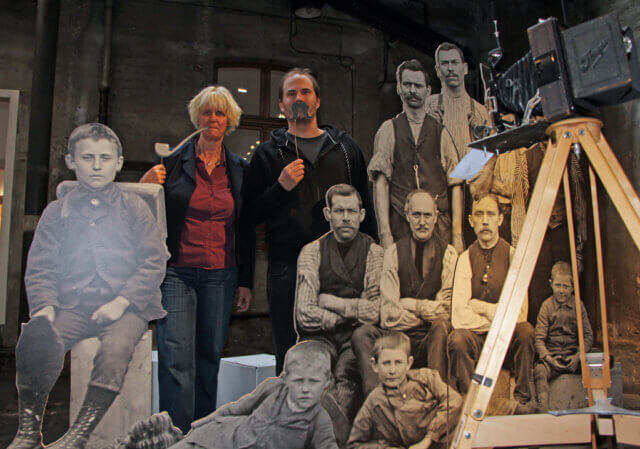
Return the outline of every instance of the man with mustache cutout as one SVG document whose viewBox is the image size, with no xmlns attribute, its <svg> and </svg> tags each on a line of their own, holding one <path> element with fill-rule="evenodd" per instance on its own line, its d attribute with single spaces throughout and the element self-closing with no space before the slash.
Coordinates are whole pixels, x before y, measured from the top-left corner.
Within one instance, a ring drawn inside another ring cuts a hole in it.
<svg viewBox="0 0 640 449">
<path fill-rule="evenodd" d="M 276 375 L 281 372 L 286 351 L 296 342 L 293 312 L 296 281 L 296 261 L 303 246 L 329 231 L 329 226 L 323 215 L 326 191 L 334 184 L 346 183 L 355 187 L 362 200 L 362 207 L 366 212 L 361 228 L 364 233 L 376 238 L 376 223 L 368 187 L 365 162 L 361 150 L 350 135 L 330 125 L 319 125 L 317 115 L 321 104 L 319 83 L 308 68 L 293 68 L 283 76 L 279 91 L 279 108 L 287 120 L 287 127 L 273 130 L 269 140 L 260 144 L 252 156 L 248 172 L 243 181 L 242 196 L 245 207 L 241 222 L 252 227 L 265 222 L 268 248 L 267 290 L 276 362 Z"/>
<path fill-rule="evenodd" d="M 388 249 L 396 240 L 412 235 L 403 210 L 407 194 L 418 188 L 427 191 L 436 201 L 439 214 L 435 233 L 446 243 L 452 242 L 459 253 L 463 250 L 462 233 L 462 198 L 460 181 L 448 177 L 459 161 L 451 135 L 432 117 L 426 113 L 425 102 L 431 91 L 429 76 L 420 62 L 414 59 L 402 62 L 396 69 L 397 91 L 403 103 L 403 112 L 383 123 L 375 134 L 374 153 L 368 167 L 369 176 L 374 185 L 374 196 L 381 244 Z"/>
<path fill-rule="evenodd" d="M 463 51 L 456 45 L 446 42 L 439 45 L 434 54 L 436 72 L 441 84 L 441 93 L 429 97 L 426 101 L 426 109 L 428 114 L 436 118 L 446 129 L 452 138 L 454 143 L 457 155 L 460 161 L 469 151 L 468 144 L 476 139 L 472 130 L 478 125 L 484 125 L 491 126 L 491 120 L 485 106 L 471 98 L 465 87 L 465 77 L 468 73 L 468 66 L 464 59 Z M 460 198 L 461 215 L 464 216 L 470 213 L 471 196 L 465 187 L 465 193 Z M 468 226 L 464 226 L 464 239 L 468 245 L 474 238 L 472 231 Z"/>
<path fill-rule="evenodd" d="M 315 340 L 324 344 L 331 357 L 332 371 L 336 379 L 329 391 L 336 401 L 346 419 L 352 421 L 359 407 L 360 377 L 352 343 L 352 333 L 363 324 L 378 325 L 380 313 L 380 295 L 379 284 L 383 258 L 383 249 L 375 243 L 371 237 L 358 231 L 365 214 L 359 194 L 352 186 L 345 184 L 331 186 L 326 195 L 326 206 L 323 213 L 332 230 L 304 247 L 298 259 L 297 281 L 295 307 L 296 329 L 300 340 Z M 338 441 L 344 438 L 336 434 Z"/>
<path fill-rule="evenodd" d="M 352 339 L 362 374 L 365 395 L 378 385 L 378 378 L 369 362 L 377 338 L 391 331 L 402 331 L 411 339 L 411 354 L 416 368 L 429 368 L 439 372 L 441 379 L 447 382 L 447 339 L 450 329 L 451 296 L 457 253 L 453 247 L 440 239 L 434 231 L 438 215 L 436 203 L 431 194 L 423 190 L 414 190 L 408 194 L 404 209 L 407 221 L 411 229 L 411 235 L 400 239 L 385 251 L 380 287 L 381 299 L 380 327 L 365 325 L 356 330 Z"/>
<path fill-rule="evenodd" d="M 453 286 L 451 320 L 454 329 L 449 337 L 448 348 L 451 371 L 453 377 L 452 384 L 461 394 L 466 394 L 469 388 L 474 368 L 479 357 L 497 308 L 498 302 L 514 250 L 506 241 L 499 237 L 498 229 L 504 217 L 499 210 L 498 201 L 495 195 L 489 193 L 475 199 L 472 204 L 472 210 L 469 221 L 478 239 L 459 257 L 456 268 Z M 534 328 L 527 320 L 528 302 L 525 298 L 505 360 L 515 370 L 516 384 L 514 394 L 516 401 L 511 409 L 517 413 L 527 413 L 535 410 L 532 400 L 530 385 L 534 352 Z"/>
</svg>

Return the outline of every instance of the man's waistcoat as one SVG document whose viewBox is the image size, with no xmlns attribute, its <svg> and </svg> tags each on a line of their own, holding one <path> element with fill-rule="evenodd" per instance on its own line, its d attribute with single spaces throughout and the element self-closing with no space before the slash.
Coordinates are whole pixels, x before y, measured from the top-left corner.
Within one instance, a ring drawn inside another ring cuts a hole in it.
<svg viewBox="0 0 640 449">
<path fill-rule="evenodd" d="M 501 237 L 494 248 L 487 250 L 481 248 L 477 240 L 469 247 L 469 256 L 472 272 L 472 298 L 482 300 L 491 303 L 497 303 L 510 265 L 510 245 L 504 240 Z M 485 277 L 486 282 L 482 280 Z"/>
<path fill-rule="evenodd" d="M 407 297 L 419 299 L 428 299 L 433 300 L 441 287 L 442 261 L 446 247 L 437 236 L 433 235 L 430 240 L 425 243 L 424 250 L 427 255 L 427 259 L 424 264 L 424 268 L 428 271 L 423 279 L 420 273 L 417 271 L 411 249 L 411 238 L 409 237 L 400 239 L 397 243 L 398 265 L 398 272 L 400 287 L 400 294 L 402 298 Z"/>
<path fill-rule="evenodd" d="M 428 115 L 425 116 L 417 143 L 416 145 L 406 114 L 403 112 L 392 119 L 395 139 L 393 172 L 390 184 L 390 191 L 391 205 L 400 215 L 404 217 L 404 204 L 407 194 L 417 188 L 414 165 L 418 164 L 420 187 L 433 195 L 437 200 L 438 211 L 449 212 L 449 205 L 447 189 L 448 185 L 446 175 L 442 167 L 440 146 L 442 127 L 437 121 Z"/>
<path fill-rule="evenodd" d="M 369 249 L 374 240 L 367 235 L 358 232 L 343 260 L 338 248 L 338 244 L 332 232 L 320 238 L 320 261 L 319 274 L 320 286 L 319 293 L 326 293 L 345 298 L 360 298 L 364 287 L 364 278 L 366 270 L 366 262 Z"/>
</svg>

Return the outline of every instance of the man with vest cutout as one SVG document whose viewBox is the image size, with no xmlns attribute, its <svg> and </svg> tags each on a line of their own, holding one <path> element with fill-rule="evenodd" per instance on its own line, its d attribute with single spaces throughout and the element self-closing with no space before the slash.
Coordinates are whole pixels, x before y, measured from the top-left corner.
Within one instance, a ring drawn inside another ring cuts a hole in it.
<svg viewBox="0 0 640 449">
<path fill-rule="evenodd" d="M 428 114 L 436 118 L 438 122 L 442 124 L 451 136 L 459 159 L 463 158 L 469 151 L 468 144 L 476 139 L 473 132 L 474 128 L 479 125 L 491 126 L 491 120 L 485 106 L 474 100 L 467 92 L 465 86 L 465 76 L 468 72 L 468 66 L 464 59 L 463 51 L 456 45 L 446 42 L 438 46 L 434 56 L 436 72 L 441 84 L 441 93 L 429 96 L 426 101 L 426 110 Z M 470 213 L 471 196 L 465 188 L 466 193 L 460 198 L 461 217 Z M 474 239 L 473 232 L 468 226 L 464 226 L 464 236 L 468 245 Z"/>
<path fill-rule="evenodd" d="M 409 336 L 411 343 L 411 354 L 414 359 L 414 367 L 421 368 L 427 367 L 438 371 L 442 379 L 447 383 L 447 339 L 450 329 L 451 294 L 457 258 L 456 250 L 434 233 L 438 212 L 434 198 L 427 191 L 415 190 L 408 194 L 404 209 L 411 231 L 411 235 L 400 239 L 385 251 L 380 287 L 381 295 L 381 310 L 380 327 L 365 325 L 356 330 L 352 340 L 363 378 L 363 390 L 367 395 L 379 382 L 370 362 L 376 340 L 388 330 L 402 331 Z"/>
<path fill-rule="evenodd" d="M 460 393 L 464 394 L 468 391 L 475 365 L 480 355 L 485 339 L 493 318 L 514 250 L 506 241 L 499 237 L 498 229 L 504 217 L 499 211 L 497 198 L 492 194 L 486 194 L 474 200 L 469 221 L 478 239 L 458 259 L 453 286 L 452 303 L 452 325 L 454 329 L 449 338 L 448 348 L 454 384 Z M 527 322 L 527 300 L 523 304 L 505 361 L 511 365 L 515 372 L 516 382 L 514 394 L 516 401 L 515 413 L 524 413 L 532 410 L 530 382 L 534 352 L 534 330 L 532 325 Z"/>
<path fill-rule="evenodd" d="M 315 340 L 324 343 L 330 354 L 335 383 L 329 390 L 348 420 L 352 421 L 359 406 L 360 376 L 351 342 L 353 331 L 363 323 L 378 324 L 380 314 L 379 285 L 383 259 L 383 249 L 375 243 L 371 237 L 358 231 L 366 213 L 359 194 L 355 188 L 346 184 L 336 184 L 326 192 L 326 206 L 323 211 L 332 231 L 303 247 L 298 259 L 297 278 L 294 315 L 299 340 Z"/>
<path fill-rule="evenodd" d="M 403 210 L 407 194 L 418 188 L 427 191 L 435 198 L 439 212 L 436 233 L 444 243 L 452 242 L 459 253 L 463 250 L 462 231 L 462 197 L 460 180 L 448 179 L 448 176 L 458 163 L 460 158 L 450 134 L 433 118 L 426 114 L 425 101 L 431 91 L 429 76 L 419 61 L 413 59 L 401 63 L 396 69 L 397 92 L 403 102 L 403 112 L 384 122 L 377 131 L 374 142 L 374 153 L 368 167 L 369 176 L 374 185 L 374 197 L 380 240 L 385 249 L 399 239 L 411 235 Z M 448 189 L 451 185 L 451 208 Z"/>
</svg>

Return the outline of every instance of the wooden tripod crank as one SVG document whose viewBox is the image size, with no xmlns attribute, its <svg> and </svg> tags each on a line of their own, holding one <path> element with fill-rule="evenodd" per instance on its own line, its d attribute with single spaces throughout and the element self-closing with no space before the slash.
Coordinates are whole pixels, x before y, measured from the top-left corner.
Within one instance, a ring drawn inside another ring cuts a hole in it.
<svg viewBox="0 0 640 449">
<path fill-rule="evenodd" d="M 592 409 L 587 414 L 556 417 L 544 414 L 485 418 L 485 413 L 506 354 L 534 269 L 561 181 L 564 177 L 571 246 L 573 273 L 576 300 L 580 301 L 570 198 L 566 167 L 571 144 L 580 144 L 637 246 L 640 250 L 640 200 L 601 132 L 602 122 L 592 118 L 574 118 L 555 123 L 546 130 L 550 138 L 531 198 L 523 228 L 500 297 L 498 306 L 467 395 L 451 449 L 469 449 L 476 447 L 582 443 L 595 441 L 591 432 Z M 606 400 L 606 390 L 611 384 L 602 255 L 595 177 L 590 167 L 590 175 L 594 209 L 595 237 L 604 351 L 600 370 L 593 376 L 587 363 L 584 346 L 580 306 L 576 307 L 578 323 L 583 382 L 589 393 L 590 405 L 599 400 Z M 640 444 L 640 431 L 631 429 L 640 426 L 640 418 L 625 416 L 636 423 L 628 426 L 630 420 L 621 419 L 617 434 L 618 440 L 629 438 Z M 623 427 L 630 429 L 625 436 L 620 434 Z"/>
</svg>

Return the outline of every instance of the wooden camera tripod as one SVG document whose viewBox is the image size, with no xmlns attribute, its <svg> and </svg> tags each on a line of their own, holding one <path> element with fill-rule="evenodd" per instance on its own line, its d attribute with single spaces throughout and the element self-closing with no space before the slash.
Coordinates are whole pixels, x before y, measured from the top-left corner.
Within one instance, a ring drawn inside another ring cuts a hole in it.
<svg viewBox="0 0 640 449">
<path fill-rule="evenodd" d="M 611 384 L 603 263 L 596 179 L 596 173 L 620 215 L 636 246 L 640 250 L 640 200 L 601 131 L 602 122 L 592 118 L 571 118 L 554 123 L 546 130 L 550 138 L 533 192 L 521 234 L 500 297 L 499 303 L 462 410 L 462 414 L 451 445 L 451 449 L 469 449 L 475 447 L 522 446 L 533 445 L 591 443 L 595 449 L 595 428 L 600 435 L 616 436 L 619 442 L 640 445 L 640 417 L 621 414 L 626 410 L 613 407 L 607 399 L 607 389 Z M 593 209 L 599 302 L 602 326 L 603 354 L 593 363 L 588 363 L 585 352 L 580 305 L 576 306 L 583 383 L 588 392 L 590 408 L 566 413 L 563 417 L 544 414 L 485 418 L 485 413 L 506 354 L 537 260 L 555 200 L 562 180 L 564 185 L 575 299 L 580 304 L 580 296 L 573 221 L 567 164 L 570 148 L 578 143 L 590 161 L 589 174 Z M 592 430 L 593 420 L 597 425 Z"/>
</svg>

